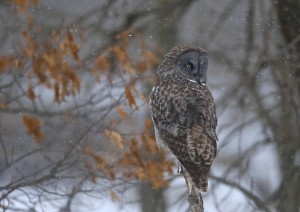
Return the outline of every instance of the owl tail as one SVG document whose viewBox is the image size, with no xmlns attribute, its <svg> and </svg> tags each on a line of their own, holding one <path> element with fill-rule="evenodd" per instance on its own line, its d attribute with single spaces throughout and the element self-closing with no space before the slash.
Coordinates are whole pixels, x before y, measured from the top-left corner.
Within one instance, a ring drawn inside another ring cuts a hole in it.
<svg viewBox="0 0 300 212">
<path fill-rule="evenodd" d="M 203 164 L 201 168 L 200 168 L 198 164 L 196 164 L 191 161 L 180 161 L 180 162 L 184 168 L 188 173 L 195 187 L 201 191 L 202 192 L 207 192 L 208 188 L 208 178 L 209 170 L 210 166 L 207 166 Z"/>
<path fill-rule="evenodd" d="M 191 176 L 193 182 L 197 189 L 198 189 L 202 192 L 207 192 L 208 188 L 208 180 L 206 179 L 200 179 L 198 176 L 197 178 L 192 176 L 192 178 Z"/>
</svg>

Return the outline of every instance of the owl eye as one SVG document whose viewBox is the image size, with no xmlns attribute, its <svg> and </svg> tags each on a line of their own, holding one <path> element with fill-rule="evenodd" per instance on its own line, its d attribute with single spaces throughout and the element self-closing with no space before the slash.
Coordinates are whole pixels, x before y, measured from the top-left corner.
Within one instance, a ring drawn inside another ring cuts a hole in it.
<svg viewBox="0 0 300 212">
<path fill-rule="evenodd" d="M 185 66 L 187 67 L 185 68 L 191 69 L 195 68 L 194 67 L 192 63 L 188 62 L 187 62 Z"/>
</svg>

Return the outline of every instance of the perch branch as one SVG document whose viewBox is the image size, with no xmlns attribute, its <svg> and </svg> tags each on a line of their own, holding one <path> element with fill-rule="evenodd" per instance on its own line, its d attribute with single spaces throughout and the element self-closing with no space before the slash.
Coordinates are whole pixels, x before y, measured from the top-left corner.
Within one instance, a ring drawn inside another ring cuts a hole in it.
<svg viewBox="0 0 300 212">
<path fill-rule="evenodd" d="M 200 191 L 196 188 L 195 187 L 192 181 L 190 176 L 183 167 L 179 166 L 181 167 L 181 169 L 180 173 L 184 176 L 186 184 L 188 188 L 189 195 L 188 197 L 188 201 L 190 205 L 190 208 L 191 212 L 204 212 L 203 201 L 202 196 Z"/>
</svg>

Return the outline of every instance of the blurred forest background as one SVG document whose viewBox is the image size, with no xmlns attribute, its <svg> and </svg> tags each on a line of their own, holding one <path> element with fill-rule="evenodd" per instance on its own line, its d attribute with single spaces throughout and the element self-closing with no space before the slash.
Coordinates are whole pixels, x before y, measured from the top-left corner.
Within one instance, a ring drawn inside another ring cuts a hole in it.
<svg viewBox="0 0 300 212">
<path fill-rule="evenodd" d="M 200 0 L 160 0 L 141 1 L 135 0 L 91 0 L 87 1 L 71 0 L 5 0 L 0 2 L 0 204 L 2 211 L 138 211 L 149 212 L 188 211 L 187 192 L 183 177 L 178 174 L 174 159 L 156 147 L 148 107 L 149 94 L 154 82 L 154 71 L 165 53 L 171 48 L 180 44 L 190 44 L 202 47 L 209 52 L 208 85 L 215 98 L 218 118 L 218 155 L 213 165 L 209 182 L 209 191 L 203 195 L 205 211 L 278 211 L 295 212 L 300 211 L 300 0 Z"/>
</svg>

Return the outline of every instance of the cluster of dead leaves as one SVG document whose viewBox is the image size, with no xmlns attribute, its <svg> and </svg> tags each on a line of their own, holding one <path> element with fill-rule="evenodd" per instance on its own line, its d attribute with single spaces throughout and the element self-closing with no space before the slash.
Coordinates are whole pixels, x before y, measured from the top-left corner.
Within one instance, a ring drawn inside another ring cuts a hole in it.
<svg viewBox="0 0 300 212">
<path fill-rule="evenodd" d="M 113 67 L 113 63 L 115 60 L 118 65 L 120 69 L 123 73 L 129 73 L 133 74 L 137 72 L 142 72 L 150 69 L 158 63 L 158 59 L 156 55 L 153 51 L 149 51 L 148 47 L 145 41 L 142 37 L 140 33 L 132 29 L 128 29 L 120 33 L 115 36 L 115 42 L 107 47 L 95 60 L 95 67 L 92 68 L 92 74 L 98 77 L 104 72 L 109 70 L 110 67 Z M 130 54 L 130 45 L 134 40 L 136 44 L 136 49 L 139 49 L 139 57 L 136 57 Z"/>
<path fill-rule="evenodd" d="M 31 15 L 27 14 L 28 23 L 27 26 L 27 30 L 22 32 L 23 41 L 19 43 L 20 51 L 17 55 L 4 55 L 0 56 L 0 74 L 14 70 L 20 71 L 24 73 L 25 64 L 30 64 L 30 69 L 25 73 L 30 82 L 27 88 L 27 97 L 34 102 L 37 96 L 35 91 L 35 87 L 40 86 L 45 86 L 53 91 L 54 95 L 53 100 L 57 103 L 61 103 L 68 95 L 75 95 L 79 92 L 81 83 L 78 75 L 75 66 L 80 66 L 80 62 L 79 53 L 80 47 L 76 41 L 76 39 L 71 30 L 67 28 L 58 32 L 53 30 L 51 34 L 45 41 L 38 41 L 34 35 L 39 33 L 43 30 L 39 27 L 34 25 L 34 22 Z M 25 115 L 22 119 L 28 134 L 34 137 L 35 141 L 40 144 L 43 138 L 42 127 L 42 120 L 36 117 Z M 39 0 L 12 0 L 11 2 L 15 5 L 19 12 L 23 12 L 27 11 L 29 7 L 39 5 Z M 5 104 L 1 103 L 1 108 L 7 108 Z"/>
<path fill-rule="evenodd" d="M 168 181 L 164 177 L 165 172 L 166 173 L 172 174 L 172 168 L 174 165 L 173 161 L 166 159 L 164 152 L 160 151 L 156 145 L 154 136 L 149 131 L 150 119 L 145 122 L 146 131 L 138 137 L 134 137 L 129 140 L 124 140 L 123 136 L 118 132 L 113 130 L 107 129 L 104 130 L 104 135 L 109 141 L 113 142 L 116 147 L 124 151 L 120 151 L 120 156 L 115 164 L 108 164 L 105 159 L 105 156 L 101 156 L 101 154 L 94 151 L 91 147 L 87 146 L 83 149 L 83 154 L 88 156 L 93 159 L 94 163 L 86 163 L 86 169 L 92 173 L 100 170 L 108 179 L 115 179 L 115 175 L 118 174 L 125 178 L 151 182 L 154 188 L 156 189 L 164 187 L 168 185 Z M 97 178 L 91 176 L 91 181 L 95 183 Z"/>
<path fill-rule="evenodd" d="M 34 84 L 30 83 L 27 90 L 28 91 L 27 95 L 31 100 L 35 100 L 36 96 L 34 89 L 35 86 L 45 86 L 54 91 L 54 102 L 59 103 L 65 100 L 66 97 L 70 95 L 75 95 L 79 92 L 81 83 L 77 72 L 75 66 L 80 66 L 79 51 L 80 47 L 75 40 L 75 38 L 70 29 L 67 29 L 60 32 L 53 31 L 51 35 L 48 39 L 41 43 L 36 40 L 33 35 L 37 31 L 33 30 L 23 31 L 22 35 L 25 41 L 19 45 L 23 47 L 19 56 L 8 55 L 0 56 L 0 74 L 12 69 L 23 70 L 24 68 L 24 64 L 30 64 L 31 68 L 27 74 L 28 79 L 39 79 Z"/>
<path fill-rule="evenodd" d="M 39 118 L 31 116 L 26 115 L 24 116 L 23 117 L 23 122 L 26 128 L 28 134 L 34 137 L 35 141 L 40 144 L 44 136 L 43 135 L 41 128 L 42 128 L 42 124 L 43 122 Z"/>
<path fill-rule="evenodd" d="M 81 63 L 79 55 L 80 47 L 75 36 L 70 29 L 58 31 L 53 31 L 47 40 L 41 43 L 35 39 L 33 35 L 38 30 L 34 25 L 31 15 L 28 18 L 28 30 L 22 33 L 25 43 L 20 57 L 8 56 L 0 57 L 0 74 L 10 68 L 23 69 L 25 64 L 31 63 L 31 69 L 26 75 L 31 79 L 37 79 L 37 82 L 30 82 L 27 89 L 27 95 L 30 100 L 34 101 L 36 99 L 35 86 L 45 86 L 54 91 L 54 103 L 61 103 L 68 95 L 76 95 L 80 89 L 81 82 L 75 67 L 80 67 Z M 164 173 L 172 173 L 173 161 L 167 160 L 162 152 L 157 148 L 153 134 L 151 120 L 145 121 L 145 130 L 141 135 L 127 140 L 118 132 L 109 128 L 105 129 L 103 133 L 107 139 L 113 142 L 123 153 L 119 158 L 116 165 L 108 164 L 103 156 L 94 150 L 89 146 L 83 147 L 83 154 L 91 159 L 93 163 L 90 161 L 85 164 L 86 170 L 92 173 L 100 170 L 108 179 L 115 180 L 117 172 L 122 174 L 125 178 L 151 182 L 154 188 L 160 188 L 168 185 L 168 181 L 164 180 Z M 135 78 L 136 73 L 142 73 L 152 68 L 157 64 L 158 60 L 155 53 L 149 50 L 145 41 L 139 33 L 131 29 L 129 29 L 115 36 L 114 43 L 108 46 L 94 61 L 94 65 L 91 69 L 91 74 L 99 80 L 104 76 L 108 76 L 109 72 L 119 70 L 119 74 L 123 76 L 127 75 Z M 36 117 L 25 115 L 23 121 L 28 134 L 32 136 L 39 145 L 44 137 L 42 130 L 43 121 Z M 138 108 L 136 97 L 144 98 L 135 88 L 135 81 L 131 80 L 128 84 L 124 86 L 124 96 L 130 109 L 134 109 Z M 39 5 L 39 0 L 11 0 L 21 12 L 27 10 L 30 5 Z M 120 105 L 115 108 L 121 119 L 128 117 L 128 114 Z M 130 48 L 133 41 L 139 50 L 139 57 L 130 54 Z M 111 191 L 110 194 L 113 200 L 119 201 L 119 198 L 115 192 Z M 91 181 L 96 182 L 96 175 L 92 175 Z M 106 78 L 112 82 L 112 78 Z"/>
<path fill-rule="evenodd" d="M 136 80 L 134 80 L 138 74 L 142 73 L 147 70 L 153 69 L 154 66 L 158 64 L 158 59 L 154 51 L 150 51 L 148 46 L 146 44 L 145 39 L 142 38 L 141 34 L 136 31 L 132 29 L 128 29 L 116 35 L 113 43 L 103 50 L 102 54 L 95 58 L 95 65 L 91 69 L 91 74 L 95 77 L 99 83 L 102 76 L 107 76 L 106 80 L 112 81 L 114 76 L 122 75 L 122 78 L 128 76 L 132 78 L 132 80 L 128 80 L 128 84 L 124 86 L 124 94 L 128 102 L 129 108 L 138 108 L 136 101 L 134 96 L 143 96 L 135 90 L 135 84 Z M 135 46 L 135 48 L 138 52 L 138 56 L 131 54 L 133 42 Z M 119 73 L 116 73 L 118 69 Z"/>
<path fill-rule="evenodd" d="M 164 152 L 160 151 L 157 146 L 153 135 L 150 130 L 151 120 L 147 120 L 145 123 L 146 130 L 138 137 L 134 137 L 129 140 L 125 140 L 119 132 L 107 129 L 104 130 L 105 137 L 114 144 L 117 148 L 121 149 L 118 160 L 112 165 L 108 165 L 103 157 L 98 153 L 92 151 L 92 148 L 88 147 L 84 148 L 84 155 L 88 155 L 92 158 L 96 165 L 96 169 L 92 168 L 94 163 L 90 163 L 86 164 L 86 168 L 91 172 L 99 170 L 109 179 L 114 179 L 116 173 L 127 179 L 134 179 L 140 181 L 151 182 L 154 188 L 156 189 L 164 187 L 168 185 L 168 181 L 164 177 L 165 172 L 166 173 L 172 174 L 172 168 L 174 165 L 173 161 L 166 159 Z M 90 179 L 95 182 L 95 178 Z"/>
<path fill-rule="evenodd" d="M 80 89 L 80 79 L 74 67 L 73 69 L 74 63 L 80 65 L 79 55 L 78 57 L 79 49 L 79 45 L 77 44 L 73 35 L 69 29 L 68 30 L 58 33 L 54 30 L 48 40 L 39 45 L 30 32 L 23 32 L 23 36 L 26 42 L 23 52 L 23 61 L 29 61 L 32 65 L 32 69 L 27 75 L 32 78 L 34 77 L 38 79 L 38 85 L 43 85 L 50 89 L 53 89 L 54 93 L 54 101 L 58 103 L 62 102 L 68 95 L 76 95 Z M 33 87 L 29 84 L 28 91 L 28 97 L 32 100 L 34 100 L 35 96 Z"/>
<path fill-rule="evenodd" d="M 128 167 L 126 171 L 123 172 L 123 177 L 131 179 L 136 179 L 140 181 L 146 181 L 151 183 L 155 189 L 164 187 L 168 185 L 168 181 L 164 177 L 164 173 L 172 174 L 172 168 L 174 164 L 173 161 L 167 160 L 162 152 L 156 151 L 155 159 L 145 155 L 149 154 L 149 149 L 143 145 L 139 144 L 136 139 L 132 139 L 129 145 L 128 151 L 122 156 L 118 162 L 121 166 Z M 151 140 L 151 145 L 153 146 L 150 150 L 155 148 L 155 141 L 153 137 Z M 147 141 L 150 142 L 150 140 Z M 146 138 L 149 139 L 151 138 Z"/>
<path fill-rule="evenodd" d="M 96 177 L 95 173 L 98 171 L 100 171 L 104 174 L 107 179 L 114 180 L 115 178 L 115 170 L 114 166 L 108 164 L 102 156 L 91 148 L 90 146 L 85 146 L 83 149 L 83 155 L 90 157 L 95 163 L 90 163 L 92 162 L 88 161 L 85 163 L 85 169 L 89 172 L 91 173 L 91 178 L 90 178 L 93 183 L 96 183 Z M 96 167 L 93 166 L 96 165 Z"/>
</svg>

